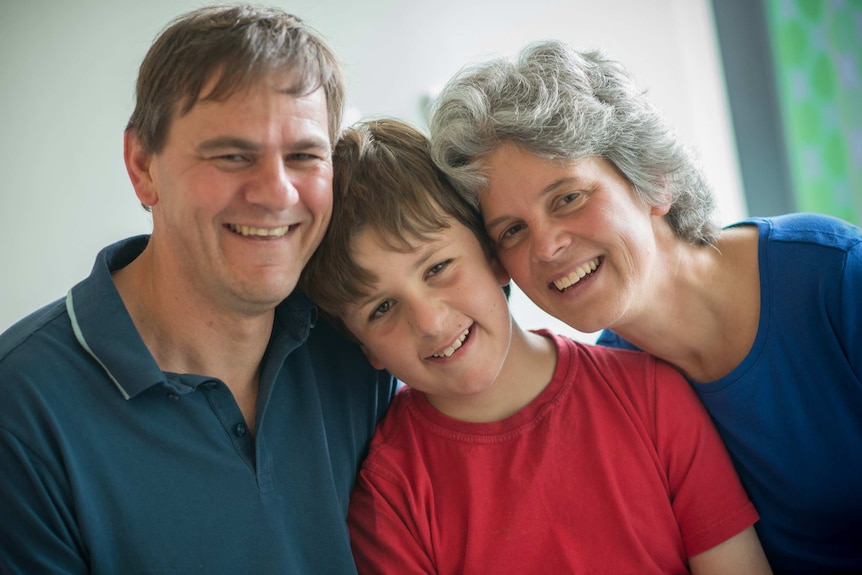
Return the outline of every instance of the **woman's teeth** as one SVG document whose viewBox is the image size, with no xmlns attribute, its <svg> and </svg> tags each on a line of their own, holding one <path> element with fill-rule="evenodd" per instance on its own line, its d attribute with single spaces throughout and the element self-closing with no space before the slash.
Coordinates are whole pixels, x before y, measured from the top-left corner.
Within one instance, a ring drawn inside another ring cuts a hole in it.
<svg viewBox="0 0 862 575">
<path fill-rule="evenodd" d="M 596 258 L 593 260 L 583 264 L 577 268 L 567 276 L 559 279 L 553 282 L 556 288 L 560 291 L 564 291 L 573 285 L 577 284 L 582 279 L 596 270 L 600 262 L 600 258 Z"/>
</svg>

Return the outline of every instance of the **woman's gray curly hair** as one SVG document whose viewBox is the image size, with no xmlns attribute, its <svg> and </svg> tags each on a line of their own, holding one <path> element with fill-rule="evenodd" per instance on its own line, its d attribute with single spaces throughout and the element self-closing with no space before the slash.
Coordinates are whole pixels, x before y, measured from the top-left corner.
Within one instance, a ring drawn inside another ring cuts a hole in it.
<svg viewBox="0 0 862 575">
<path fill-rule="evenodd" d="M 698 165 L 663 117 L 650 103 L 623 66 L 595 51 L 577 52 L 561 41 L 547 40 L 530 44 L 514 59 L 499 58 L 464 69 L 449 81 L 433 104 L 430 131 L 433 159 L 448 176 L 459 193 L 478 207 L 479 192 L 488 184 L 482 173 L 482 158 L 504 142 L 512 142 L 541 157 L 565 162 L 588 156 L 601 156 L 610 161 L 633 185 L 642 201 L 651 206 L 671 203 L 667 218 L 675 233 L 684 240 L 696 244 L 713 244 L 719 235 L 719 227 L 714 219 L 715 199 Z"/>
</svg>

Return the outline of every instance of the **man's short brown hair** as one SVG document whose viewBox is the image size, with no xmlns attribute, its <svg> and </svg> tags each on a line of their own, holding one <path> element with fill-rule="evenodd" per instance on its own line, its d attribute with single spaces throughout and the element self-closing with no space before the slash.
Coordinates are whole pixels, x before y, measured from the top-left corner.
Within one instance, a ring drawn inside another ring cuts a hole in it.
<svg viewBox="0 0 862 575">
<path fill-rule="evenodd" d="M 326 96 L 330 140 L 335 143 L 340 129 L 344 97 L 344 81 L 340 66 L 334 54 L 318 34 L 297 17 L 276 8 L 240 4 L 205 7 L 182 15 L 171 22 L 153 43 L 140 67 L 136 88 L 136 104 L 126 129 L 133 132 L 147 153 L 156 154 L 163 149 L 174 114 L 182 115 L 189 112 L 199 99 L 222 101 L 272 74 L 278 75 L 291 84 L 284 88 L 288 94 L 307 95 L 322 87 Z M 207 83 L 218 78 L 206 95 L 200 94 Z"/>
</svg>

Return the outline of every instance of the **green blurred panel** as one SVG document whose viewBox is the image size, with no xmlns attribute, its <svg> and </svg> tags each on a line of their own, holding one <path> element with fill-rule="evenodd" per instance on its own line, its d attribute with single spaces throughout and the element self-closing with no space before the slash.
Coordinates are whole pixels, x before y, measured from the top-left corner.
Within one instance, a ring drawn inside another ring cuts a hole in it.
<svg viewBox="0 0 862 575">
<path fill-rule="evenodd" d="M 786 137 L 786 149 L 798 210 L 833 214 L 860 225 L 862 221 L 862 0 L 765 0 L 765 8 L 774 60 L 780 111 Z"/>
</svg>

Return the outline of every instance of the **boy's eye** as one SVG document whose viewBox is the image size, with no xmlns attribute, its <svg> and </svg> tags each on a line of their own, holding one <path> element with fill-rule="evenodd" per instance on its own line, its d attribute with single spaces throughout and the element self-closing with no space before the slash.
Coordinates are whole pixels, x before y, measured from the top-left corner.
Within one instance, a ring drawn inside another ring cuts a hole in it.
<svg viewBox="0 0 862 575">
<path fill-rule="evenodd" d="M 381 317 L 387 313 L 391 309 L 392 305 L 391 300 L 387 300 L 383 302 L 373 310 L 370 316 L 370 319 L 377 319 Z"/>
<path fill-rule="evenodd" d="M 446 260 L 431 266 L 426 272 L 426 277 L 430 277 L 436 275 L 440 273 L 450 264 L 452 260 Z"/>
</svg>

